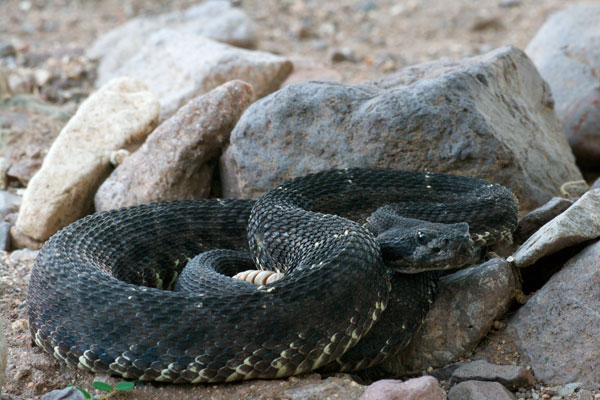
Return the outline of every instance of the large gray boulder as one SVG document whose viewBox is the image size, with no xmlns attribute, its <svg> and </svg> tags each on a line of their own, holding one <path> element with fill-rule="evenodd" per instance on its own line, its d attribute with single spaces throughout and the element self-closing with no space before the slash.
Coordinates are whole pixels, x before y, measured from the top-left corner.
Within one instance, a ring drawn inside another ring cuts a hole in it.
<svg viewBox="0 0 600 400">
<path fill-rule="evenodd" d="M 541 75 L 550 84 L 555 102 L 555 110 L 564 126 L 566 135 L 580 164 L 595 167 L 600 166 L 600 86 L 599 72 L 600 66 L 600 6 L 583 6 L 564 9 L 551 16 L 540 29 L 525 50 L 536 65 Z"/>
<path fill-rule="evenodd" d="M 224 195 L 230 197 L 257 197 L 278 183 L 290 178 L 329 168 L 370 167 L 438 171 L 476 176 L 509 186 L 520 200 L 522 209 L 534 209 L 558 193 L 562 182 L 582 179 L 553 108 L 549 88 L 525 54 L 515 47 L 503 47 L 484 55 L 452 63 L 438 62 L 411 67 L 383 80 L 359 85 L 347 85 L 329 82 L 307 82 L 290 85 L 257 102 L 248 108 L 232 133 L 230 145 L 220 160 L 221 175 Z"/>
<path fill-rule="evenodd" d="M 557 273 L 519 309 L 507 327 L 507 331 L 513 338 L 520 352 L 523 362 L 531 366 L 537 378 L 549 385 L 579 382 L 596 386 L 600 385 L 600 312 L 600 297 L 598 289 L 600 285 L 600 276 L 598 270 L 600 255 L 600 242 L 596 242 L 568 261 L 562 269 Z"/>
</svg>

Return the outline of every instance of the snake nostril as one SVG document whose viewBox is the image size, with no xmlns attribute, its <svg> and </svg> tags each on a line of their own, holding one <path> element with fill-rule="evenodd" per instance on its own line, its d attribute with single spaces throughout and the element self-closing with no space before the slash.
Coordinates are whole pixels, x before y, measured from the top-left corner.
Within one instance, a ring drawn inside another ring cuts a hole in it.
<svg viewBox="0 0 600 400">
<path fill-rule="evenodd" d="M 441 249 L 442 248 L 437 247 L 433 247 L 435 248 L 432 248 L 432 252 L 436 254 L 440 253 Z"/>
</svg>

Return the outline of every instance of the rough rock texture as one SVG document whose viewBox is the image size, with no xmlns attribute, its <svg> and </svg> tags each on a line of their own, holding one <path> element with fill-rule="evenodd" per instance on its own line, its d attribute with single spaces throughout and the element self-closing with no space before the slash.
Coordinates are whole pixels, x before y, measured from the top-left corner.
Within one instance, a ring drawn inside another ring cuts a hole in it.
<svg viewBox="0 0 600 400">
<path fill-rule="evenodd" d="M 166 201 L 178 199 L 191 199 L 209 197 L 214 166 L 216 159 L 220 156 L 222 148 L 228 140 L 231 131 L 242 113 L 250 103 L 253 97 L 252 86 L 240 81 L 232 81 L 192 100 L 180 109 L 177 113 L 154 130 L 143 145 L 133 154 L 125 158 L 98 190 L 95 196 L 95 206 L 97 211 L 157 201 Z"/>
<path fill-rule="evenodd" d="M 519 388 L 529 388 L 533 387 L 535 383 L 535 379 L 532 372 L 520 366 L 512 365 L 501 365 L 489 363 L 485 360 L 477 360 L 461 366 L 454 371 L 451 380 L 451 384 L 472 380 L 483 381 L 494 381 L 499 383 L 511 390 L 516 390 Z"/>
<path fill-rule="evenodd" d="M 133 57 L 143 46 L 149 35 L 163 28 L 169 28 L 188 35 L 205 37 L 232 45 L 251 48 L 255 46 L 257 39 L 255 22 L 246 15 L 241 9 L 232 7 L 229 1 L 209 1 L 202 4 L 194 5 L 186 10 L 148 17 L 137 17 L 99 37 L 86 52 L 88 57 L 99 60 L 97 86 L 104 85 L 113 75 L 113 71 Z"/>
<path fill-rule="evenodd" d="M 600 6 L 572 7 L 556 13 L 545 23 L 527 47 L 526 52 L 532 59 L 543 77 L 551 87 L 555 102 L 555 109 L 565 128 L 566 135 L 579 164 L 589 166 L 600 166 L 600 132 L 598 128 L 600 120 L 600 39 Z"/>
<path fill-rule="evenodd" d="M 309 384 L 304 384 L 298 387 L 284 390 L 282 394 L 276 396 L 275 398 L 279 398 L 293 400 L 310 400 L 333 399 L 359 399 L 367 387 L 358 384 L 350 379 L 347 374 L 339 374 L 339 376 L 332 377 L 319 381 L 312 382 Z M 301 378 L 296 378 L 293 380 L 302 382 Z M 263 398 L 271 396 L 257 396 Z"/>
<path fill-rule="evenodd" d="M 41 168 L 31 180 L 24 194 L 18 218 L 15 227 L 18 232 L 38 241 L 43 241 L 58 230 L 88 213 L 92 209 L 93 196 L 97 188 L 110 172 L 109 156 L 111 152 L 135 142 L 141 142 L 156 124 L 159 111 L 158 101 L 143 83 L 127 78 L 122 78 L 110 82 L 82 103 L 77 112 L 64 128 L 49 150 Z"/>
<path fill-rule="evenodd" d="M 514 263 L 517 267 L 526 267 L 535 263 L 538 259 L 556 252 L 567 247 L 600 237 L 600 189 L 595 189 L 587 192 L 569 208 L 557 217 L 546 224 L 525 241 L 513 255 Z"/>
<path fill-rule="evenodd" d="M 406 349 L 402 351 L 394 358 L 388 360 L 381 366 L 385 371 L 398 375 L 417 373 L 430 367 L 439 367 L 455 361 L 459 357 L 474 348 L 492 327 L 493 321 L 505 313 L 511 301 L 513 292 L 518 286 L 517 280 L 507 262 L 499 258 L 494 258 L 485 263 L 462 270 L 441 279 L 437 297 L 420 331 Z"/>
<path fill-rule="evenodd" d="M 525 215 L 519 222 L 516 230 L 513 235 L 514 243 L 522 243 L 543 226 L 551 220 L 559 215 L 571 206 L 574 202 L 572 200 L 558 197 L 554 197 L 549 202 Z"/>
<path fill-rule="evenodd" d="M 45 394 L 41 396 L 40 400 L 85 400 L 84 394 L 80 391 L 73 387 L 69 387 L 62 389 L 58 390 L 54 390 Z"/>
<path fill-rule="evenodd" d="M 4 334 L 4 329 L 2 317 L 0 317 L 0 393 L 2 388 L 4 381 L 5 372 L 7 359 L 7 351 L 5 339 Z"/>
<path fill-rule="evenodd" d="M 387 379 L 377 381 L 369 386 L 360 399 L 361 400 L 445 400 L 445 395 L 437 380 L 430 376 L 423 376 L 423 377 L 411 379 L 404 382 L 397 380 L 391 380 Z"/>
<path fill-rule="evenodd" d="M 291 62 L 281 57 L 268 53 L 241 49 L 217 42 L 207 38 L 165 28 L 154 33 L 145 40 L 144 45 L 136 55 L 113 71 L 107 76 L 132 76 L 146 83 L 151 91 L 159 97 L 161 108 L 161 120 L 168 118 L 181 106 L 192 98 L 209 91 L 230 80 L 239 79 L 249 83 L 253 88 L 257 98 L 262 97 L 277 89 L 293 69 Z"/>
<path fill-rule="evenodd" d="M 600 284 L 600 242 L 596 242 L 568 261 L 561 270 L 557 273 L 519 309 L 507 327 L 507 333 L 513 336 L 522 356 L 523 362 L 531 366 L 537 378 L 547 384 L 562 384 L 579 381 L 596 386 L 600 385 L 600 313 L 600 298 L 598 291 Z"/>
<path fill-rule="evenodd" d="M 257 197 L 276 184 L 289 178 L 329 168 L 369 167 L 428 170 L 478 176 L 510 187 L 521 201 L 521 209 L 530 210 L 544 203 L 557 193 L 562 182 L 582 179 L 574 159 L 552 107 L 550 91 L 524 53 L 513 47 L 504 47 L 487 54 L 453 63 L 431 63 L 409 68 L 383 80 L 355 86 L 321 82 L 309 82 L 290 85 L 250 106 L 232 133 L 231 144 L 221 159 L 221 173 L 224 195 L 231 197 Z"/>
<path fill-rule="evenodd" d="M 507 389 L 499 383 L 495 382 L 485 382 L 472 380 L 460 383 L 449 390 L 448 395 L 448 400 L 516 400 L 516 397 Z"/>
</svg>

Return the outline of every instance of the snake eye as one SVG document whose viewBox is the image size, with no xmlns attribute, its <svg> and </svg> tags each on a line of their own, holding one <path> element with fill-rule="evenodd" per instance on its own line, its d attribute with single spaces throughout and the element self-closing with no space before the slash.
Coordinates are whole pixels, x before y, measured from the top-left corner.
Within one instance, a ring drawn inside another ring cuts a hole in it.
<svg viewBox="0 0 600 400">
<path fill-rule="evenodd" d="M 421 243 L 423 243 L 424 242 L 426 238 L 426 234 L 422 231 L 417 231 L 416 236 L 417 236 L 417 240 Z"/>
</svg>

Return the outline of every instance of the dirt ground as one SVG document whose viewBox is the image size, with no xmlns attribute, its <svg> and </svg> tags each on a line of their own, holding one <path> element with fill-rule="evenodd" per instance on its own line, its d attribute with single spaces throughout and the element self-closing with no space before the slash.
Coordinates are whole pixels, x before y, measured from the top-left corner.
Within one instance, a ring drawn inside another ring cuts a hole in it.
<svg viewBox="0 0 600 400">
<path fill-rule="evenodd" d="M 257 21 L 259 29 L 258 49 L 285 55 L 323 62 L 340 73 L 344 82 L 356 82 L 377 78 L 409 65 L 439 59 L 455 59 L 480 54 L 500 46 L 510 44 L 524 49 L 546 18 L 554 12 L 571 5 L 600 4 L 596 1 L 554 0 L 429 0 L 381 1 L 371 0 L 315 1 L 239 0 L 235 2 Z M 29 93 L 47 102 L 38 107 L 24 106 L 14 103 L 2 106 L 11 108 L 0 117 L 10 118 L 10 122 L 0 120 L 0 154 L 10 162 L 20 161 L 25 169 L 24 178 L 9 182 L 13 191 L 26 184 L 28 176 L 39 166 L 48 147 L 68 118 L 93 88 L 94 65 L 82 57 L 87 47 L 101 34 L 135 16 L 157 14 L 187 7 L 196 2 L 185 0 L 0 0 L 0 44 L 12 43 L 21 58 L 20 65 L 4 65 L 7 69 L 33 70 L 56 67 L 68 78 L 63 86 L 55 90 L 33 87 Z M 7 324 L 8 365 L 2 399 L 38 398 L 45 392 L 75 383 L 90 389 L 92 380 L 99 378 L 89 374 L 69 369 L 56 362 L 33 345 L 27 326 L 25 299 L 31 263 L 31 256 L 12 257 L 5 253 L 0 255 L 0 312 Z M 502 340 L 492 340 L 501 360 L 510 361 L 511 350 L 502 349 Z M 344 53 L 346 60 L 334 63 L 332 54 Z M 255 399 L 264 394 L 257 388 Z M 204 393 L 210 399 L 209 386 Z"/>
</svg>

